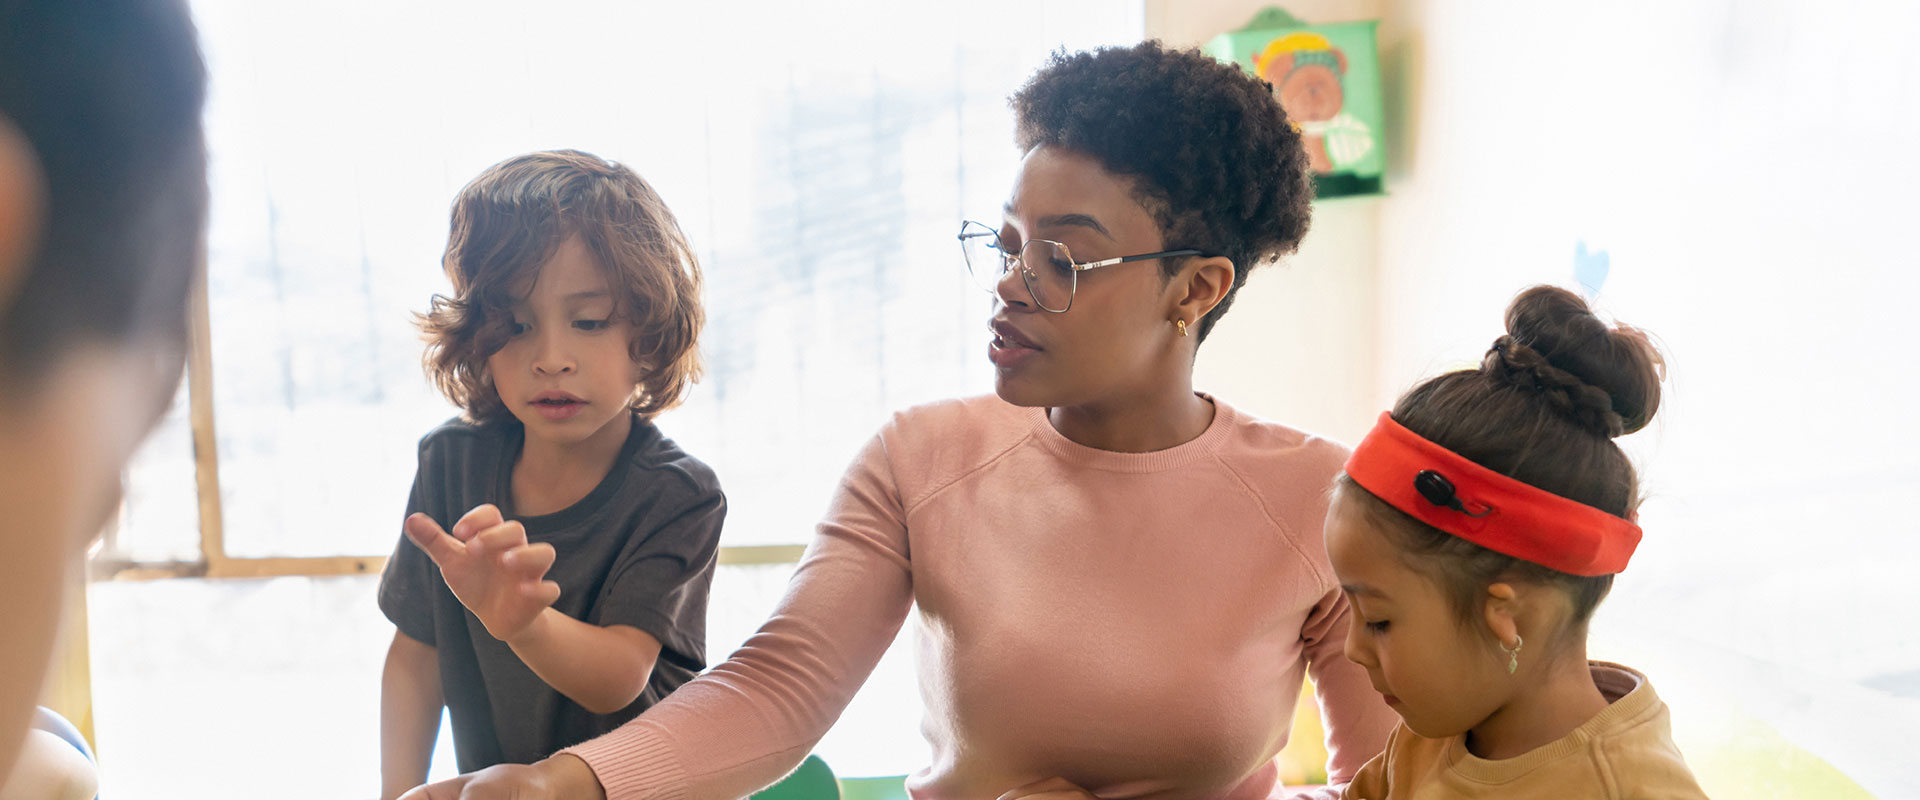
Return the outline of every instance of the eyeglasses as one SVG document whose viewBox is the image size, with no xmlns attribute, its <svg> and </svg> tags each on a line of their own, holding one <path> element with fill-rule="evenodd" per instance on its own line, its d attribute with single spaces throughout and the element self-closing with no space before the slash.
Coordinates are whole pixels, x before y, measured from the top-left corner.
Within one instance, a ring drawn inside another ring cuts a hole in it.
<svg viewBox="0 0 1920 800">
<path fill-rule="evenodd" d="M 1118 264 L 1182 256 L 1203 255 L 1202 251 L 1191 249 L 1172 250 L 1085 262 L 1075 261 L 1067 245 L 1056 241 L 1037 239 L 1027 240 L 1017 253 L 1006 251 L 996 229 L 975 221 L 964 221 L 958 237 L 968 271 L 976 285 L 990 293 L 997 293 L 998 285 L 1007 273 L 1018 265 L 1023 281 L 1036 305 L 1043 310 L 1054 313 L 1064 313 L 1071 307 L 1080 272 Z"/>
</svg>

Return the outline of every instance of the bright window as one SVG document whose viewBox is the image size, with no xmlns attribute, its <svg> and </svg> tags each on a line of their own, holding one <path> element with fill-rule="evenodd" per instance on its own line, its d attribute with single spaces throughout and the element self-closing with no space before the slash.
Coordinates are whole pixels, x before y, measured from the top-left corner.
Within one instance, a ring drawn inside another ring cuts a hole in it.
<svg viewBox="0 0 1920 800">
<path fill-rule="evenodd" d="M 961 217 L 995 214 L 1017 161 L 1006 98 L 1054 50 L 1139 39 L 1141 4 L 1082 0 L 909 3 L 855 0 L 804 3 L 548 2 L 265 3 L 197 0 L 193 5 L 212 73 L 208 118 L 213 204 L 206 294 L 210 404 L 198 422 L 183 400 L 129 472 L 129 504 L 98 562 L 125 579 L 143 562 L 174 562 L 169 580 L 99 582 L 91 592 L 96 724 L 106 794 L 151 798 L 282 797 L 368 796 L 378 787 L 378 672 L 391 629 L 374 606 L 374 577 L 339 573 L 346 557 L 383 557 L 394 546 L 420 436 L 454 412 L 424 381 L 413 315 L 447 285 L 438 267 L 452 196 L 486 165 L 525 151 L 573 146 L 629 164 L 660 190 L 701 252 L 707 279 L 706 382 L 660 425 L 719 472 L 730 499 L 727 547 L 804 544 L 848 460 L 894 408 L 988 389 L 981 330 L 987 298 L 967 288 L 952 235 Z M 842 774 L 898 774 L 922 764 L 913 681 L 898 647 L 821 749 Z M 721 660 L 768 613 L 792 566 L 725 566 L 714 588 L 709 661 Z M 191 578 L 207 562 L 270 564 L 271 578 Z M 213 431 L 218 472 L 196 476 L 194 436 Z M 219 553 L 205 551 L 206 508 L 218 508 Z"/>
</svg>

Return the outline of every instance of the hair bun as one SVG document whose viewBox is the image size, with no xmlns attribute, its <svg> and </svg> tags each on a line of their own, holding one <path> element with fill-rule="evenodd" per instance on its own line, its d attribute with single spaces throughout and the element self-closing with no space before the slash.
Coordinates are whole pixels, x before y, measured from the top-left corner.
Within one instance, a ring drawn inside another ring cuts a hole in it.
<svg viewBox="0 0 1920 800">
<path fill-rule="evenodd" d="M 1536 391 L 1568 419 L 1609 438 L 1640 430 L 1650 421 L 1660 402 L 1661 359 L 1645 334 L 1631 327 L 1606 325 L 1576 294 L 1553 286 L 1536 286 L 1521 293 L 1509 306 L 1506 316 L 1507 334 L 1496 340 L 1482 365 L 1482 371 L 1495 381 Z"/>
</svg>

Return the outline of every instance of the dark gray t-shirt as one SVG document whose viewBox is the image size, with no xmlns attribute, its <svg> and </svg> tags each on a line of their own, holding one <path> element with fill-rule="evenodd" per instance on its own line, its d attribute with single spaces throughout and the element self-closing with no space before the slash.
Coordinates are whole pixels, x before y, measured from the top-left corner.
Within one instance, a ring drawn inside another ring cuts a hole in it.
<svg viewBox="0 0 1920 800">
<path fill-rule="evenodd" d="M 523 443 L 524 428 L 516 419 L 477 425 L 456 419 L 439 426 L 420 441 L 418 467 L 407 513 L 424 512 L 448 530 L 472 507 L 491 502 L 524 525 L 529 541 L 552 543 L 558 556 L 547 576 L 562 587 L 555 609 L 591 625 L 630 625 L 660 640 L 662 649 L 647 687 L 630 706 L 608 715 L 594 715 L 544 682 L 456 599 L 429 557 L 403 535 L 379 583 L 379 606 L 403 634 L 436 648 L 444 696 L 450 713 L 459 770 L 467 772 L 502 763 L 529 763 L 609 731 L 642 712 L 705 668 L 705 613 L 726 504 L 713 471 L 663 436 L 653 424 L 636 416 L 630 436 L 609 474 L 583 500 L 561 511 L 534 517 L 517 516 L 511 506 L 510 475 Z"/>
</svg>

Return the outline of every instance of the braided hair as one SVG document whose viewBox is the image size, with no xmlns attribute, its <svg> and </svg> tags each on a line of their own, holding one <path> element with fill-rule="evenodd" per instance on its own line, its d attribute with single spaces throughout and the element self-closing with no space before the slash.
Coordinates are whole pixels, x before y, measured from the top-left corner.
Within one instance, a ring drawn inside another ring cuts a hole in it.
<svg viewBox="0 0 1920 800">
<path fill-rule="evenodd" d="M 1497 338 L 1478 367 L 1431 378 L 1404 395 L 1391 412 L 1397 422 L 1422 437 L 1501 474 L 1624 518 L 1632 518 L 1640 500 L 1634 467 L 1613 439 L 1645 428 L 1659 407 L 1662 361 L 1644 331 L 1604 323 L 1578 295 L 1547 285 L 1523 291 L 1507 309 L 1505 334 Z M 1556 586 L 1569 593 L 1573 612 L 1555 640 L 1563 642 L 1584 634 L 1586 624 L 1611 587 L 1612 576 L 1577 577 L 1499 553 L 1438 530 L 1392 507 L 1342 475 L 1339 491 L 1359 502 L 1361 510 L 1396 541 L 1407 563 L 1437 580 L 1463 626 L 1475 618 L 1486 586 L 1497 581 L 1519 581 Z"/>
</svg>

